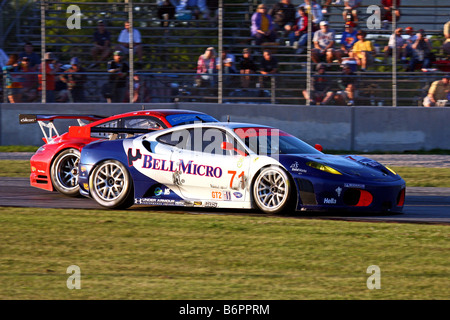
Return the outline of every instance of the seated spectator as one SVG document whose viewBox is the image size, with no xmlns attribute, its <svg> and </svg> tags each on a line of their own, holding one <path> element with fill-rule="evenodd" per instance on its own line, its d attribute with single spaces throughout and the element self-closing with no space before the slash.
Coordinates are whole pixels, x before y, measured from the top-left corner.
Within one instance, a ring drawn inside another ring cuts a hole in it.
<svg viewBox="0 0 450 320">
<path fill-rule="evenodd" d="M 384 49 L 384 54 L 386 59 L 391 56 L 392 58 L 393 51 L 393 47 L 396 46 L 397 54 L 396 60 L 397 58 L 397 60 L 401 59 L 402 61 L 406 61 L 406 49 L 408 44 L 402 36 L 403 29 L 402 28 L 398 28 L 394 31 L 396 32 L 390 36 L 388 44 Z"/>
<path fill-rule="evenodd" d="M 174 5 L 168 0 L 157 0 L 157 7 L 158 7 L 157 11 L 157 15 L 160 20 L 160 26 L 163 27 L 169 27 L 170 20 L 173 20 L 175 16 L 176 10 Z"/>
<path fill-rule="evenodd" d="M 127 84 L 127 79 L 129 71 L 129 65 L 124 61 L 122 61 L 123 53 L 120 51 L 115 51 L 113 56 L 113 60 L 109 60 L 107 67 L 107 72 L 110 74 L 109 79 L 109 85 L 107 97 L 107 103 L 115 102 L 117 103 L 124 102 L 126 93 Z"/>
<path fill-rule="evenodd" d="M 35 68 L 30 67 L 30 61 L 28 57 L 23 57 L 21 60 L 21 71 L 26 74 L 22 75 L 23 79 L 22 86 L 22 102 L 34 102 L 37 98 L 37 78 L 38 80 L 37 74 L 32 74 L 36 71 Z"/>
<path fill-rule="evenodd" d="M 204 19 L 208 19 L 209 11 L 208 7 L 205 0 L 171 0 L 171 3 L 175 6 L 176 10 L 176 16 L 179 20 L 178 16 L 187 13 L 188 17 L 190 14 L 193 19 L 198 19 L 202 18 Z M 184 16 L 181 20 L 187 20 Z"/>
<path fill-rule="evenodd" d="M 311 98 L 308 94 L 308 90 L 303 90 L 302 92 L 305 99 L 310 101 L 310 104 L 321 105 L 327 105 L 331 100 L 333 98 L 334 92 L 330 90 L 332 86 L 331 82 L 326 75 L 326 67 L 322 64 L 318 64 L 316 68 L 317 72 L 312 78 L 311 91 Z"/>
<path fill-rule="evenodd" d="M 221 69 L 222 63 L 222 59 L 223 61 L 223 72 L 226 73 L 237 73 L 236 64 L 236 60 L 235 56 L 231 53 L 231 49 L 229 48 L 224 48 L 222 52 L 222 57 L 218 58 L 216 62 L 217 66 L 217 70 Z"/>
<path fill-rule="evenodd" d="M 307 43 L 308 35 L 307 31 L 308 29 L 308 15 L 304 7 L 298 6 L 298 16 L 292 29 L 289 35 L 290 46 L 293 46 L 296 50 L 296 54 L 301 54 L 303 51 Z"/>
<path fill-rule="evenodd" d="M 328 27 L 328 22 L 323 20 L 320 24 L 320 30 L 316 31 L 313 38 L 314 47 L 312 50 L 312 55 L 311 57 L 314 63 L 319 63 L 324 60 L 329 63 L 332 63 L 333 60 L 337 58 L 337 53 L 333 47 L 335 43 L 335 34 L 334 30 L 330 30 Z"/>
<path fill-rule="evenodd" d="M 118 38 L 119 45 L 118 46 L 116 51 L 119 50 L 126 56 L 129 52 L 130 34 L 129 32 L 130 28 L 130 24 L 128 21 L 124 23 L 124 28 L 121 32 Z M 133 29 L 133 49 L 135 54 L 136 52 L 138 59 L 141 63 L 143 54 L 142 41 L 141 35 L 138 29 L 134 28 Z"/>
<path fill-rule="evenodd" d="M 355 59 L 357 63 L 357 65 L 361 67 L 361 71 L 365 71 L 368 67 L 372 65 L 374 61 L 375 52 L 373 44 L 370 40 L 365 40 L 366 33 L 362 30 L 358 30 L 357 35 L 358 41 L 354 44 L 352 52 L 351 57 Z"/>
<path fill-rule="evenodd" d="M 362 0 L 344 0 L 343 18 L 345 22 L 350 21 L 357 23 L 358 21 L 358 8 L 360 7 Z"/>
<path fill-rule="evenodd" d="M 285 35 L 289 34 L 295 22 L 296 16 L 296 11 L 295 7 L 290 0 L 282 0 L 279 2 L 274 4 L 268 13 L 272 16 L 276 30 L 277 31 L 281 31 Z"/>
<path fill-rule="evenodd" d="M 273 56 L 270 50 L 266 49 L 263 52 L 263 56 L 260 63 L 259 67 L 259 71 L 262 75 L 266 75 L 263 77 L 260 77 L 260 87 L 265 87 L 264 83 L 266 79 L 267 80 L 270 80 L 270 77 L 267 77 L 267 75 L 274 74 L 278 73 L 278 63 L 277 59 Z"/>
<path fill-rule="evenodd" d="M 41 63 L 41 59 L 40 55 L 34 52 L 34 49 L 32 43 L 28 42 L 24 45 L 24 51 L 18 55 L 21 60 L 24 57 L 28 57 L 29 59 L 30 67 L 33 68 L 37 68 Z"/>
<path fill-rule="evenodd" d="M 393 0 L 381 0 L 381 7 L 382 5 L 381 12 L 381 20 L 386 24 L 393 21 L 392 15 L 394 2 Z M 396 21 L 399 21 L 401 16 L 401 12 L 399 8 L 401 4 L 401 0 L 396 0 L 395 6 L 396 5 L 395 13 Z"/>
<path fill-rule="evenodd" d="M 111 53 L 111 36 L 109 31 L 105 29 L 104 21 L 100 20 L 97 23 L 97 29 L 93 35 L 94 46 L 91 51 L 91 54 L 94 61 L 106 61 Z M 94 62 L 87 68 L 94 68 L 98 63 Z"/>
<path fill-rule="evenodd" d="M 55 93 L 56 77 L 56 73 L 60 72 L 61 64 L 57 62 L 56 58 L 54 56 L 52 52 L 47 52 L 44 57 L 45 61 L 46 79 L 46 102 L 50 103 L 55 102 Z M 39 86 L 38 90 L 42 92 L 43 87 L 42 82 L 43 84 L 43 79 L 42 74 L 43 64 L 41 64 L 38 71 L 42 73 L 38 74 Z"/>
<path fill-rule="evenodd" d="M 243 55 L 239 63 L 240 74 L 256 74 L 258 68 L 254 60 L 251 55 L 251 52 L 249 48 L 245 48 L 242 53 Z M 243 88 L 247 88 L 250 87 L 251 77 L 249 76 L 241 76 L 241 84 Z"/>
<path fill-rule="evenodd" d="M 411 45 L 412 51 L 412 56 L 409 63 L 407 70 L 411 72 L 415 70 L 415 69 L 418 64 L 422 64 L 422 69 L 426 69 L 432 67 L 433 57 L 431 41 L 427 39 L 423 29 L 420 29 L 417 34 L 415 42 Z"/>
<path fill-rule="evenodd" d="M 304 8 L 307 14 L 309 14 L 310 9 L 312 6 L 312 13 L 311 11 L 312 17 L 312 31 L 316 31 L 320 29 L 320 23 L 323 19 L 322 9 L 320 5 L 314 0 L 304 0 L 304 3 L 299 6 Z"/>
<path fill-rule="evenodd" d="M 11 54 L 6 64 L 3 68 L 3 70 L 6 74 L 5 86 L 6 90 L 6 94 L 10 103 L 18 103 L 22 102 L 21 97 L 22 99 L 22 80 L 21 75 L 13 74 L 11 73 L 21 72 L 20 62 L 18 54 Z"/>
<path fill-rule="evenodd" d="M 423 102 L 424 107 L 430 107 L 437 106 L 437 102 L 440 100 L 449 100 L 450 84 L 450 74 L 445 74 L 441 80 L 434 81 L 430 87 L 428 94 L 425 98 Z"/>
<path fill-rule="evenodd" d="M 71 67 L 65 71 L 63 75 L 60 76 L 60 80 L 65 84 L 66 82 L 69 95 L 69 102 L 84 102 L 84 86 L 87 80 L 87 76 L 84 74 L 79 74 L 86 71 L 81 67 L 80 62 L 78 58 L 75 57 L 70 60 Z"/>
<path fill-rule="evenodd" d="M 251 21 L 251 34 L 255 39 L 255 44 L 260 45 L 265 42 L 275 42 L 277 38 L 275 31 L 275 27 L 273 23 L 272 17 L 266 13 L 267 9 L 266 5 L 262 4 L 259 4 L 256 11 L 252 16 Z"/>
<path fill-rule="evenodd" d="M 443 31 L 445 38 L 445 40 L 443 46 L 444 53 L 447 55 L 447 59 L 450 59 L 450 21 L 449 21 L 444 25 L 444 29 Z"/>
<path fill-rule="evenodd" d="M 341 50 L 340 48 L 341 55 L 340 53 L 341 59 L 342 61 L 342 57 L 349 57 L 354 45 L 358 40 L 357 35 L 357 30 L 355 30 L 355 23 L 351 21 L 349 21 L 345 23 L 345 30 L 342 35 L 341 40 Z"/>
<path fill-rule="evenodd" d="M 332 0 L 322 0 L 322 6 L 321 4 L 322 9 L 322 13 L 325 15 L 328 14 L 328 9 L 331 5 L 332 4 Z"/>
<path fill-rule="evenodd" d="M 412 45 L 416 40 L 417 36 L 415 32 L 414 31 L 413 27 L 409 26 L 405 28 L 405 35 L 404 39 L 406 44 L 405 51 L 406 49 L 406 57 L 412 57 L 413 52 Z"/>
<path fill-rule="evenodd" d="M 198 77 L 197 75 L 196 82 L 197 86 L 202 86 L 213 87 L 215 82 L 213 74 L 215 74 L 217 70 L 216 55 L 215 51 L 213 47 L 208 47 L 204 54 L 200 55 L 197 62 L 197 71 Z"/>
<path fill-rule="evenodd" d="M 355 86 L 356 80 L 355 75 L 350 67 L 346 65 L 344 65 L 342 73 L 342 78 L 338 80 L 338 85 L 341 91 L 337 91 L 334 97 L 336 103 L 340 105 L 344 105 L 353 106 L 354 104 L 355 90 Z"/>
<path fill-rule="evenodd" d="M 5 52 L 4 53 L 3 49 L 0 49 L 0 68 L 3 68 L 5 66 L 9 59 Z"/>
</svg>

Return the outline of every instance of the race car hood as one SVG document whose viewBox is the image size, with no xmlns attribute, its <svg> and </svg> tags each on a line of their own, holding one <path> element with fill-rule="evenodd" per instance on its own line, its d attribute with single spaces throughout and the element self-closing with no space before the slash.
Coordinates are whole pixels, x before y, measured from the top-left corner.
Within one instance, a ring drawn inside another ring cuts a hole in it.
<svg viewBox="0 0 450 320">
<path fill-rule="evenodd" d="M 323 154 L 302 155 L 280 155 L 280 163 L 282 163 L 285 168 L 293 174 L 300 174 L 321 175 L 325 173 L 318 169 L 316 164 L 323 165 L 338 171 L 342 176 L 355 178 L 356 179 L 363 179 L 367 181 L 375 181 L 382 182 L 395 181 L 401 179 L 401 177 L 381 164 L 368 158 L 353 155 L 339 156 Z M 339 177 L 339 174 L 334 175 Z"/>
</svg>

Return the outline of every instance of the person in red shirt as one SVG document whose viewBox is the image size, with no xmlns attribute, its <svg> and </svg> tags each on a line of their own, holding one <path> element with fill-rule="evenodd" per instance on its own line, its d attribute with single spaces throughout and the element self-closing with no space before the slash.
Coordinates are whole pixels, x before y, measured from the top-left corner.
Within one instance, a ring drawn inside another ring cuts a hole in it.
<svg viewBox="0 0 450 320">
<path fill-rule="evenodd" d="M 381 20 L 383 21 L 387 21 L 392 22 L 392 15 L 393 5 L 393 0 L 381 0 L 382 9 L 381 10 Z M 396 20 L 397 21 L 400 19 L 401 15 L 399 8 L 401 5 L 401 0 L 396 0 L 396 8 L 395 12 Z"/>
<path fill-rule="evenodd" d="M 60 71 L 61 64 L 58 63 L 51 52 L 47 52 L 45 55 L 46 77 L 46 102 L 55 102 L 55 97 L 54 93 L 55 89 L 55 74 Z M 38 75 L 39 83 L 39 91 L 42 91 L 42 73 Z M 42 71 L 43 64 L 40 65 L 40 71 Z"/>
</svg>

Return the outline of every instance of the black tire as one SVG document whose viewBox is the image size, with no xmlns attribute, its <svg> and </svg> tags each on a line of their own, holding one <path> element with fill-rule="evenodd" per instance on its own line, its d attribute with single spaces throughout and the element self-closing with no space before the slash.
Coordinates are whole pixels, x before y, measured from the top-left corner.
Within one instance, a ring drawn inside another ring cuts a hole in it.
<svg viewBox="0 0 450 320">
<path fill-rule="evenodd" d="M 252 191 L 253 200 L 256 206 L 263 212 L 269 214 L 277 214 L 287 209 L 291 202 L 290 200 L 291 196 L 291 183 L 288 175 L 282 168 L 275 166 L 271 166 L 261 170 L 253 182 Z"/>
<path fill-rule="evenodd" d="M 79 195 L 78 174 L 79 176 L 78 167 L 80 156 L 80 151 L 74 148 L 70 148 L 62 151 L 58 155 L 54 160 L 51 166 L 50 175 L 51 180 L 54 187 L 57 191 L 64 195 L 74 197 Z"/>
<path fill-rule="evenodd" d="M 114 209 L 126 209 L 134 204 L 134 198 L 133 185 L 130 174 L 124 165 L 118 161 L 112 160 L 108 160 L 102 162 L 94 168 L 90 176 L 89 183 L 89 187 L 92 198 L 103 207 Z"/>
</svg>

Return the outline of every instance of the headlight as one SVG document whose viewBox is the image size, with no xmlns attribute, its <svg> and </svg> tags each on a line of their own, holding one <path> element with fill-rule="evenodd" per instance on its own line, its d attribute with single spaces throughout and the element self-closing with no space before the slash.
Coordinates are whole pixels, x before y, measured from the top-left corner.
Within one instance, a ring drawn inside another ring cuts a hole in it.
<svg viewBox="0 0 450 320">
<path fill-rule="evenodd" d="M 385 168 L 395 175 L 397 175 L 397 173 L 393 170 L 390 168 L 386 166 L 385 167 Z"/>
<path fill-rule="evenodd" d="M 333 174 L 342 175 L 339 171 L 333 168 L 323 164 L 311 161 L 312 162 L 305 163 L 309 166 L 316 169 Z"/>
</svg>

